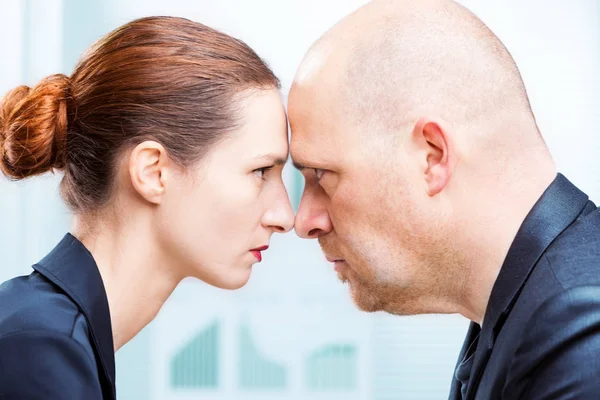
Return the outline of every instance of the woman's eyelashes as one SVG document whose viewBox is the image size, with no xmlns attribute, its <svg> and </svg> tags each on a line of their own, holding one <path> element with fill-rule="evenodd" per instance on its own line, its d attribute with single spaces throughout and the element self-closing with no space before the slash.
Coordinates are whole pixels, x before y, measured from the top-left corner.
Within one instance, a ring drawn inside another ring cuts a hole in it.
<svg viewBox="0 0 600 400">
<path fill-rule="evenodd" d="M 275 166 L 273 165 L 269 166 L 268 166 L 260 168 L 253 170 L 253 173 L 257 175 L 260 179 L 265 180 L 265 174 L 269 171 Z"/>
</svg>

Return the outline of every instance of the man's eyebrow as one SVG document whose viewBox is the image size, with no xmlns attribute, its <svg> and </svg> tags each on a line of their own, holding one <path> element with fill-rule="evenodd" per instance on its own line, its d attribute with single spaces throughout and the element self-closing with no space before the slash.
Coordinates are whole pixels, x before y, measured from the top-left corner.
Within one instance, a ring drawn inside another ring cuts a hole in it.
<svg viewBox="0 0 600 400">
<path fill-rule="evenodd" d="M 298 170 L 301 172 L 306 169 L 308 169 L 310 168 L 304 165 L 299 162 L 295 161 L 293 161 L 293 166 Z"/>
</svg>

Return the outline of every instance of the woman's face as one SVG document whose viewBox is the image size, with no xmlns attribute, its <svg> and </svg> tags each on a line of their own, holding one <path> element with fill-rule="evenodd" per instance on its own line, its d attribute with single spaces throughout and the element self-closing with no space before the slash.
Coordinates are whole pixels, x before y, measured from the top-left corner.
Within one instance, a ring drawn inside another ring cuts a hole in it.
<svg viewBox="0 0 600 400">
<path fill-rule="evenodd" d="M 193 276 L 217 287 L 233 289 L 243 286 L 249 279 L 252 266 L 259 261 L 274 232 L 287 232 L 293 228 L 294 216 L 282 178 L 282 168 L 288 156 L 287 121 L 279 92 L 275 89 L 254 92 L 240 100 L 241 123 L 239 128 L 213 147 L 196 167 L 187 171 L 177 187 L 166 196 L 162 205 L 160 234 L 161 240 L 168 252 L 168 259 L 173 261 L 185 276 Z"/>
</svg>

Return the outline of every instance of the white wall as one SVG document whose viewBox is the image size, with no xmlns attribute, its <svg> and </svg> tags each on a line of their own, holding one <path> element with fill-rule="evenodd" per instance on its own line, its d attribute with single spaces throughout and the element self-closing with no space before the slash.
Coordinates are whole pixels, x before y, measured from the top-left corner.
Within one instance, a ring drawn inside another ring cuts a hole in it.
<svg viewBox="0 0 600 400">
<path fill-rule="evenodd" d="M 29 273 L 31 264 L 37 261 L 47 253 L 65 233 L 69 225 L 69 216 L 58 194 L 58 185 L 61 175 L 49 175 L 37 179 L 16 183 L 7 182 L 4 178 L 0 178 L 0 259 L 0 282 L 15 275 Z M 45 76 L 62 71 L 62 0 L 19 0 L 17 1 L 0 1 L 0 51 L 3 56 L 0 65 L 0 90 L 2 94 L 20 84 L 33 85 Z"/>
<path fill-rule="evenodd" d="M 600 3 L 594 0 L 563 1 L 559 0 L 512 0 L 496 1 L 465 0 L 460 1 L 480 16 L 504 42 L 520 67 L 540 129 L 551 151 L 559 169 L 593 199 L 600 200 L 600 163 L 596 156 L 600 150 L 600 136 L 597 128 L 600 124 L 600 28 Z"/>
</svg>

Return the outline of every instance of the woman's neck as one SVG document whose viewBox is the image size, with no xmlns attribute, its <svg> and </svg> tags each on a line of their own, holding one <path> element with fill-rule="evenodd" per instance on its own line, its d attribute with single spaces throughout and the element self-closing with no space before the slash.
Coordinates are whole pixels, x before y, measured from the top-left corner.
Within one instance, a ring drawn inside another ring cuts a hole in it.
<svg viewBox="0 0 600 400">
<path fill-rule="evenodd" d="M 115 352 L 135 336 L 156 317 L 161 308 L 181 280 L 162 258 L 159 246 L 155 244 L 149 226 L 113 223 L 104 219 L 95 218 L 93 223 L 84 223 L 82 219 L 76 218 L 72 233 L 92 254 L 100 272 L 108 299 Z"/>
</svg>

